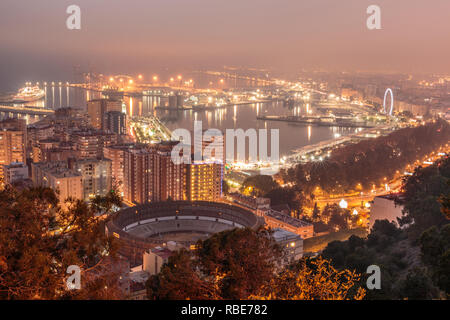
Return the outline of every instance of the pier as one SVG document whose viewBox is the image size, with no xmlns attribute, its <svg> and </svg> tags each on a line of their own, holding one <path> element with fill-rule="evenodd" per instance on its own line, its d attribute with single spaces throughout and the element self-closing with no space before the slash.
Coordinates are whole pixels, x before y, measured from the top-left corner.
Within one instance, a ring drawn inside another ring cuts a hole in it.
<svg viewBox="0 0 450 320">
<path fill-rule="evenodd" d="M 33 107 L 26 107 L 28 106 L 23 107 L 3 105 L 0 105 L 0 119 L 13 118 L 26 119 L 28 123 L 32 123 L 41 119 L 48 115 L 54 114 L 54 110 L 45 109 L 41 108 Z"/>
<path fill-rule="evenodd" d="M 293 123 L 298 123 L 302 124 L 323 126 L 336 127 L 364 128 L 372 128 L 376 127 L 376 124 L 365 122 L 357 122 L 357 121 L 340 118 L 328 117 L 302 116 L 257 116 L 257 120 L 272 121 L 279 121 Z"/>
</svg>

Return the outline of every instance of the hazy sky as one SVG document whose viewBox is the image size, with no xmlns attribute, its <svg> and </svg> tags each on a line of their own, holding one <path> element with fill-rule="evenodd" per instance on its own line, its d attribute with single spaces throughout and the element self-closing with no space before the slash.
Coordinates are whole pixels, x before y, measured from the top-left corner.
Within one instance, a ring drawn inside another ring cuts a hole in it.
<svg viewBox="0 0 450 320">
<path fill-rule="evenodd" d="M 332 70 L 354 70 L 428 72 L 450 73 L 450 0 L 218 0 L 0 0 L 0 89 L 11 88 L 27 80 L 72 80 L 72 65 L 79 64 L 86 68 L 90 64 L 98 72 L 142 73 L 165 70 L 177 72 L 178 69 L 230 65 L 249 65 L 259 67 L 271 67 L 289 71 L 316 68 Z M 382 30 L 369 31 L 366 27 L 366 8 L 374 3 L 381 7 Z M 66 8 L 72 4 L 80 5 L 82 14 L 81 30 L 71 31 L 66 28 Z"/>
</svg>

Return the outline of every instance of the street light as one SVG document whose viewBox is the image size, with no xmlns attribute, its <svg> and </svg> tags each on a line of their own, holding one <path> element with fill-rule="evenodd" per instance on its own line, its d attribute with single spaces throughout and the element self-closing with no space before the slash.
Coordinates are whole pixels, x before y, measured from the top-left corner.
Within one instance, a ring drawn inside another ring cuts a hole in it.
<svg viewBox="0 0 450 320">
<path fill-rule="evenodd" d="M 339 202 L 339 204 L 340 208 L 345 209 L 349 208 L 348 207 L 348 202 L 343 199 Z"/>
</svg>

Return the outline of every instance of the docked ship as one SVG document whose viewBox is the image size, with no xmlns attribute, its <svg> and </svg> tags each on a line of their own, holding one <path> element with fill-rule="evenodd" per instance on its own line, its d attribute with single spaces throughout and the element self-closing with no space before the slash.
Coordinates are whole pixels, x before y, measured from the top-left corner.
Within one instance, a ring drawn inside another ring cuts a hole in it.
<svg viewBox="0 0 450 320">
<path fill-rule="evenodd" d="M 31 102 L 43 99 L 45 96 L 45 91 L 36 86 L 30 87 L 32 86 L 26 86 L 28 87 L 21 88 L 17 94 L 13 97 L 13 101 L 16 102 Z"/>
</svg>

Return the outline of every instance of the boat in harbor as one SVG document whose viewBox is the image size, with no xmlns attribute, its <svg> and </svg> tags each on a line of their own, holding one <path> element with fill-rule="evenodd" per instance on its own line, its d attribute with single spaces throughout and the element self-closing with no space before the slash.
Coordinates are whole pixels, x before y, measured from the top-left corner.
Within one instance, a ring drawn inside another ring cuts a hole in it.
<svg viewBox="0 0 450 320">
<path fill-rule="evenodd" d="M 45 91 L 36 86 L 30 87 L 32 86 L 27 86 L 25 87 L 20 89 L 18 93 L 17 94 L 13 96 L 13 102 L 19 103 L 22 102 L 31 102 L 40 100 L 44 98 L 45 96 Z"/>
</svg>

